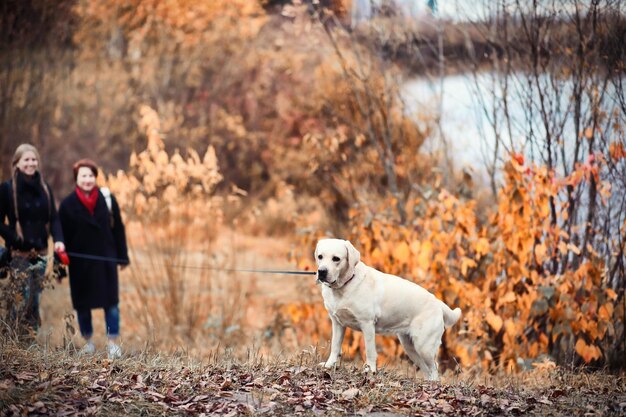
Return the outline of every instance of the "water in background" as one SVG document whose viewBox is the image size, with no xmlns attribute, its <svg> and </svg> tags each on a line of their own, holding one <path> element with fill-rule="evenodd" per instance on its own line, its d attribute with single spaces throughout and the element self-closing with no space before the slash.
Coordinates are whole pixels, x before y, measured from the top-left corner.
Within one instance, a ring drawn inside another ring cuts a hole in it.
<svg viewBox="0 0 626 417">
<path fill-rule="evenodd" d="M 442 80 L 424 78 L 420 77 L 407 82 L 402 89 L 407 113 L 419 116 L 428 116 L 440 118 L 440 134 L 429 138 L 424 145 L 423 150 L 434 153 L 446 151 L 458 168 L 471 167 L 476 177 L 484 183 L 489 179 L 485 167 L 487 162 L 491 160 L 493 154 L 495 141 L 493 132 L 488 127 L 488 121 L 472 80 L 471 76 L 459 75 L 445 76 Z"/>
<path fill-rule="evenodd" d="M 436 9 L 436 0 L 353 0 L 351 10 L 351 21 L 353 26 L 363 22 L 367 22 L 373 17 L 375 9 L 379 8 L 384 3 L 388 5 L 393 4 L 398 14 L 409 18 L 418 18 L 430 14 L 431 7 Z"/>
<path fill-rule="evenodd" d="M 546 130 L 539 114 L 539 98 L 535 88 L 534 92 L 529 92 L 525 77 L 521 74 L 513 74 L 509 80 L 508 107 L 510 123 L 506 121 L 500 84 L 503 78 L 492 72 L 477 74 L 448 75 L 441 79 L 416 78 L 405 83 L 402 90 L 407 113 L 440 117 L 440 132 L 425 143 L 425 151 L 440 151 L 447 147 L 447 154 L 459 168 L 470 166 L 481 180 L 488 178 L 484 165 L 493 163 L 497 131 L 500 138 L 498 158 L 506 158 L 509 151 L 521 152 L 530 159 L 540 162 L 545 150 Z M 550 89 L 555 81 L 544 75 L 538 82 L 542 90 L 550 95 L 549 105 L 556 125 L 563 125 L 560 134 L 549 133 L 567 145 L 565 155 L 567 166 L 571 166 L 576 141 L 581 139 L 576 134 L 574 122 L 573 82 L 569 79 L 559 80 L 559 95 Z M 621 93 L 610 83 L 599 106 L 607 114 L 612 114 L 619 102 L 617 95 Z M 587 95 L 583 94 L 581 108 L 583 120 L 589 117 L 591 105 Z M 610 129 L 605 129 L 605 135 L 611 135 Z M 611 142 L 620 139 L 608 137 Z"/>
</svg>

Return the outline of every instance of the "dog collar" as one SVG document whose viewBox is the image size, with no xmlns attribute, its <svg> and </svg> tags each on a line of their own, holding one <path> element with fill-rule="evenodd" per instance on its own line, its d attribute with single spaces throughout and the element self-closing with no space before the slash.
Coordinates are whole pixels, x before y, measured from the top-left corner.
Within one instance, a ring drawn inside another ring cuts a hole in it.
<svg viewBox="0 0 626 417">
<path fill-rule="evenodd" d="M 343 286 L 347 285 L 351 280 L 355 277 L 356 273 L 354 273 L 351 278 L 347 281 L 345 282 Z"/>
<path fill-rule="evenodd" d="M 346 285 L 355 277 L 356 273 L 352 275 L 351 278 L 346 281 L 341 287 L 333 287 L 332 285 L 318 279 L 317 278 L 316 282 L 321 284 L 326 285 L 330 288 L 335 289 L 343 288 Z"/>
<path fill-rule="evenodd" d="M 355 277 L 356 273 L 352 275 L 341 287 L 337 287 L 336 289 L 343 288 Z"/>
</svg>

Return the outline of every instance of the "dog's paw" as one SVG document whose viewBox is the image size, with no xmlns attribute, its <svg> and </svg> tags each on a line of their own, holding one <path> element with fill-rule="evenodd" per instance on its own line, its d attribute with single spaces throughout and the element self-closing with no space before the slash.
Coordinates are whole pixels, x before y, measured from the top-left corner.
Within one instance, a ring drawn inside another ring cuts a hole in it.
<svg viewBox="0 0 626 417">
<path fill-rule="evenodd" d="M 363 366 L 362 373 L 367 374 L 374 374 L 378 371 L 377 370 L 375 365 L 373 366 L 369 364 L 366 364 Z"/>
<path fill-rule="evenodd" d="M 332 368 L 336 367 L 336 362 L 335 362 L 325 361 L 327 362 L 323 362 L 319 363 L 319 367 L 320 366 L 327 368 Z"/>
</svg>

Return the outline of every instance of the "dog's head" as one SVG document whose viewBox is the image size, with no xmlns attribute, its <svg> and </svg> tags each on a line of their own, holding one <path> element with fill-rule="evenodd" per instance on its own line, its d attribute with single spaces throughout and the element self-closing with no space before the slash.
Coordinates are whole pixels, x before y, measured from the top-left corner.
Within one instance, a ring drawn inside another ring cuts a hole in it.
<svg viewBox="0 0 626 417">
<path fill-rule="evenodd" d="M 338 239 L 323 239 L 318 242 L 315 252 L 315 256 L 317 263 L 317 277 L 319 281 L 333 288 L 340 288 L 354 276 L 356 266 L 360 260 L 360 254 L 349 241 Z"/>
</svg>

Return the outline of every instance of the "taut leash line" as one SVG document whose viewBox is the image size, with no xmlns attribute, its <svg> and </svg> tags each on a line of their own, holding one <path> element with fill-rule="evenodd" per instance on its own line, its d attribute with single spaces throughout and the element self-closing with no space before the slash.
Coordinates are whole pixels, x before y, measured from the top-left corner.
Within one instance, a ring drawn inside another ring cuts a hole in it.
<svg viewBox="0 0 626 417">
<path fill-rule="evenodd" d="M 303 275 L 314 275 L 317 273 L 313 271 L 291 271 L 281 270 L 259 269 L 244 269 L 222 268 L 195 266 L 186 265 L 164 264 L 161 266 L 167 267 L 193 269 L 201 269 L 228 272 L 240 272 L 259 273 L 280 274 Z M 109 262 L 114 263 L 126 263 L 126 260 L 117 258 L 109 257 L 73 252 L 68 251 L 67 254 L 71 257 L 81 258 L 84 259 Z"/>
<path fill-rule="evenodd" d="M 70 256 L 73 257 L 91 260 L 95 260 L 108 262 L 115 263 L 125 263 L 128 261 L 126 260 L 116 258 L 93 255 L 67 251 L 66 253 Z"/>
</svg>

